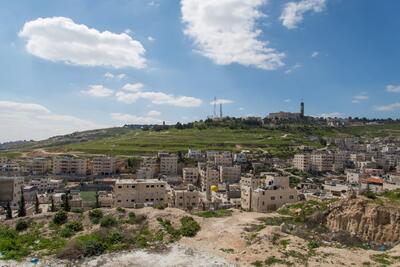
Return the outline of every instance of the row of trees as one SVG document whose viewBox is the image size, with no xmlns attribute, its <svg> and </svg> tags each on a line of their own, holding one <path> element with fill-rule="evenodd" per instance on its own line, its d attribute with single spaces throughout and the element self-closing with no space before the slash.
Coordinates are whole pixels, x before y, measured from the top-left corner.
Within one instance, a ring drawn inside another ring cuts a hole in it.
<svg viewBox="0 0 400 267">
<path fill-rule="evenodd" d="M 21 194 L 20 199 L 18 203 L 18 206 L 17 217 L 24 217 L 27 215 L 25 197 L 23 193 L 23 189 L 21 186 Z M 70 193 L 68 190 L 63 197 L 62 209 L 67 212 L 71 211 L 70 199 L 71 199 Z M 6 207 L 4 207 L 6 215 L 6 219 L 9 220 L 13 218 L 13 214 L 11 206 L 9 201 L 8 200 Z M 35 201 L 35 212 L 36 214 L 40 214 L 41 212 L 39 199 L 37 194 L 36 196 Z M 53 196 L 51 196 L 50 200 L 50 204 L 49 211 L 51 212 L 55 212 L 58 210 L 57 209 L 55 205 Z M 98 208 L 100 207 L 99 198 L 98 192 L 96 190 L 96 199 L 95 203 L 94 208 Z"/>
</svg>

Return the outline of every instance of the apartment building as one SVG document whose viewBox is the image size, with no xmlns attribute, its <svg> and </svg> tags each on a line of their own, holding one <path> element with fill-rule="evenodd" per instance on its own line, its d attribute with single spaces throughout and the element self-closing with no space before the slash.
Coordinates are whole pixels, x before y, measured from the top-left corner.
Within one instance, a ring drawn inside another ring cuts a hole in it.
<svg viewBox="0 0 400 267">
<path fill-rule="evenodd" d="M 111 175 L 116 173 L 116 158 L 112 157 L 102 156 L 100 157 L 96 157 L 92 159 L 92 175 L 98 176 Z"/>
<path fill-rule="evenodd" d="M 197 208 L 199 204 L 200 198 L 200 192 L 193 190 L 189 189 L 172 189 L 171 192 L 171 206 L 181 209 L 187 210 L 191 210 Z"/>
<path fill-rule="evenodd" d="M 203 155 L 203 154 L 200 150 L 190 149 L 189 147 L 187 155 L 188 158 L 197 159 L 202 159 Z"/>
<path fill-rule="evenodd" d="M 114 197 L 114 206 L 119 207 L 134 208 L 136 207 L 160 204 L 164 204 L 167 203 L 166 194 L 167 193 L 166 188 L 167 183 L 156 179 L 152 179 L 142 180 L 120 179 L 122 180 L 117 180 L 113 189 Z"/>
<path fill-rule="evenodd" d="M 233 166 L 219 166 L 220 178 L 220 182 L 225 183 L 231 184 L 233 183 L 237 183 L 240 181 L 241 177 L 241 167 L 240 165 L 237 165 Z"/>
<path fill-rule="evenodd" d="M 321 172 L 325 172 L 332 171 L 333 163 L 333 158 L 332 154 L 326 153 L 315 153 L 311 155 L 311 170 Z"/>
<path fill-rule="evenodd" d="M 32 159 L 27 161 L 26 168 L 27 168 L 27 172 L 32 175 L 45 175 L 49 173 L 52 169 L 52 163 L 51 159 L 47 158 L 34 158 Z"/>
<path fill-rule="evenodd" d="M 215 167 L 216 166 L 232 166 L 233 162 L 233 161 L 231 153 L 227 154 L 226 153 L 223 153 L 215 155 L 214 160 Z"/>
<path fill-rule="evenodd" d="M 311 166 L 311 155 L 309 154 L 297 154 L 294 156 L 293 163 L 294 168 L 298 169 L 298 170 L 306 172 L 310 170 Z"/>
<path fill-rule="evenodd" d="M 17 209 L 18 207 L 18 203 L 20 199 L 21 195 L 21 189 L 23 188 L 24 184 L 24 178 L 22 177 L 0 177 L 0 206 L 6 206 L 8 202 L 9 202 L 12 209 Z"/>
<path fill-rule="evenodd" d="M 247 174 L 249 175 L 243 176 L 241 177 L 240 184 L 241 187 L 250 187 L 251 189 L 255 189 L 266 186 L 265 185 L 265 178 L 258 177 L 251 174 Z"/>
<path fill-rule="evenodd" d="M 38 179 L 34 179 L 30 180 L 29 185 L 37 188 L 38 192 L 41 193 L 50 193 L 63 188 L 64 186 L 63 180 L 59 179 L 40 178 Z"/>
<path fill-rule="evenodd" d="M 201 171 L 200 173 L 201 183 L 201 187 L 205 190 L 209 189 L 210 186 L 214 185 L 218 185 L 220 176 L 220 173 L 218 169 L 211 166 L 207 166 L 206 169 Z"/>
<path fill-rule="evenodd" d="M 66 156 L 62 157 L 55 157 L 53 160 L 53 174 L 60 175 L 77 175 L 82 176 L 87 174 L 87 161 L 86 159 L 82 159 L 71 156 Z"/>
<path fill-rule="evenodd" d="M 253 189 L 247 186 L 242 187 L 241 198 L 241 204 L 242 208 L 249 211 L 260 212 L 268 212 L 276 210 L 282 206 L 287 203 L 293 203 L 298 201 L 298 194 L 296 190 L 289 187 L 289 177 L 281 177 L 271 177 L 269 180 L 267 177 L 267 186 L 261 188 Z"/>
<path fill-rule="evenodd" d="M 192 184 L 194 185 L 198 183 L 199 175 L 199 169 L 197 168 L 183 168 L 182 173 L 183 171 L 183 182 L 188 184 Z"/>
<path fill-rule="evenodd" d="M 177 174 L 178 158 L 176 155 L 165 153 L 159 153 L 160 165 L 160 173 L 164 175 L 175 175 Z"/>
</svg>

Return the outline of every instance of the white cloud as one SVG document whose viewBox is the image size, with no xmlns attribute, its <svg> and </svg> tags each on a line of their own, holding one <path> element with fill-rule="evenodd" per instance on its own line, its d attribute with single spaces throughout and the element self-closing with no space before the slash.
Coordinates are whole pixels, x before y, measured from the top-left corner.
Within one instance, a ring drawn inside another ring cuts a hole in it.
<svg viewBox="0 0 400 267">
<path fill-rule="evenodd" d="M 312 51 L 311 57 L 314 58 L 318 57 L 320 53 L 321 52 L 315 51 L 313 53 Z"/>
<path fill-rule="evenodd" d="M 367 100 L 369 99 L 369 97 L 366 92 L 363 92 L 353 97 L 352 102 L 353 103 L 357 104 Z"/>
<path fill-rule="evenodd" d="M 289 103 L 293 100 L 289 99 L 285 99 L 284 101 L 285 103 Z"/>
<path fill-rule="evenodd" d="M 337 118 L 342 117 L 342 114 L 338 112 L 332 112 L 330 113 L 323 113 L 318 116 L 318 117 L 329 118 Z"/>
<path fill-rule="evenodd" d="M 32 103 L 24 103 L 8 101 L 0 101 L 0 111 L 3 112 L 20 112 L 35 113 L 39 112 L 40 113 L 49 113 L 50 111 L 45 107 L 41 105 Z"/>
<path fill-rule="evenodd" d="M 153 42 L 156 40 L 156 39 L 151 36 L 148 36 L 147 40 L 148 38 L 148 41 Z"/>
<path fill-rule="evenodd" d="M 7 101 L 0 101 L 0 142 L 23 140 L 28 140 L 32 139 L 39 140 L 53 136 L 91 129 L 108 127 L 107 126 L 98 124 L 91 121 L 71 116 L 52 113 L 50 110 L 43 106 L 38 104 L 31 104 Z"/>
<path fill-rule="evenodd" d="M 160 105 L 164 104 L 169 105 L 180 107 L 197 107 L 202 104 L 202 100 L 197 98 L 186 96 L 176 96 L 171 94 L 167 94 L 162 92 L 142 91 L 141 90 L 144 84 L 138 83 L 134 84 L 126 84 L 120 91 L 116 93 L 117 100 L 124 103 L 129 104 L 134 103 L 140 99 L 145 99 L 149 100 L 153 104 Z"/>
<path fill-rule="evenodd" d="M 386 87 L 386 91 L 388 92 L 395 93 L 400 93 L 400 85 L 389 85 Z"/>
<path fill-rule="evenodd" d="M 302 67 L 302 65 L 298 63 L 288 68 L 285 72 L 286 74 L 290 74 L 294 71 Z"/>
<path fill-rule="evenodd" d="M 395 103 L 386 105 L 378 106 L 377 105 L 374 109 L 377 111 L 386 112 L 390 111 L 399 110 L 400 108 L 400 103 L 398 102 Z"/>
<path fill-rule="evenodd" d="M 158 7 L 159 5 L 159 3 L 155 1 L 150 1 L 148 4 L 149 6 L 154 7 Z"/>
<path fill-rule="evenodd" d="M 228 65 L 233 63 L 237 63 L 246 66 L 253 66 L 267 70 L 273 70 L 285 65 L 283 61 L 285 54 L 268 47 L 269 42 L 259 40 L 262 31 L 256 27 L 256 20 L 266 15 L 259 11 L 259 7 L 264 4 L 266 0 L 191 0 L 181 0 L 181 5 L 182 19 L 185 25 L 184 34 L 192 38 L 197 48 L 197 52 L 210 59 L 215 63 L 219 65 Z"/>
<path fill-rule="evenodd" d="M 129 124 L 162 124 L 163 120 L 156 118 L 155 118 L 151 116 L 147 116 L 143 117 L 134 115 L 119 113 L 111 113 L 110 115 L 112 119 L 118 121 Z"/>
<path fill-rule="evenodd" d="M 239 107 L 238 109 L 239 111 L 243 111 L 245 109 L 243 107 Z"/>
<path fill-rule="evenodd" d="M 49 18 L 40 18 L 25 23 L 22 30 L 19 32 L 19 36 L 27 40 L 26 48 L 28 52 L 40 58 L 52 61 L 60 61 L 68 64 L 90 66 L 108 66 L 118 68 L 127 67 L 131 67 L 140 69 L 146 67 L 146 59 L 144 58 L 145 50 L 140 42 L 131 38 L 128 34 L 124 33 L 118 34 L 107 31 L 101 32 L 82 24 L 77 24 L 69 18 L 61 17 L 53 17 Z"/>
<path fill-rule="evenodd" d="M 141 83 L 129 84 L 130 83 L 126 84 L 122 87 L 122 90 L 129 92 L 136 92 L 140 90 L 145 86 Z"/>
<path fill-rule="evenodd" d="M 107 88 L 102 85 L 90 85 L 88 89 L 83 91 L 80 91 L 84 94 L 95 97 L 107 97 L 113 95 L 113 91 L 112 90 Z"/>
<path fill-rule="evenodd" d="M 108 72 L 104 74 L 104 77 L 108 79 L 113 79 L 115 77 L 114 74 L 113 74 L 109 72 Z"/>
<path fill-rule="evenodd" d="M 157 117 L 161 115 L 161 112 L 154 110 L 150 111 L 146 114 L 150 117 Z"/>
<path fill-rule="evenodd" d="M 290 2 L 286 4 L 282 12 L 280 19 L 285 27 L 289 29 L 295 29 L 303 20 L 305 13 L 311 11 L 316 13 L 321 12 L 325 9 L 326 4 L 326 0 L 302 0 L 298 2 Z"/>
<path fill-rule="evenodd" d="M 115 75 L 109 72 L 108 72 L 104 74 L 104 77 L 108 79 L 112 79 L 121 80 L 125 78 L 126 76 L 127 75 L 123 73 L 119 74 L 115 74 Z"/>
<path fill-rule="evenodd" d="M 224 104 L 230 104 L 234 103 L 234 101 L 229 99 L 218 99 L 215 101 L 211 101 L 210 104 L 211 105 L 217 104 L 215 105 Z"/>
</svg>

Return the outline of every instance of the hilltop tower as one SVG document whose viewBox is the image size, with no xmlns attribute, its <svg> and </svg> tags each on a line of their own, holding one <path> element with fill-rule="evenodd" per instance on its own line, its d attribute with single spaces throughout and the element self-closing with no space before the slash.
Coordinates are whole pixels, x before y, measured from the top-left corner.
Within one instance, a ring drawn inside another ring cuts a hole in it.
<svg viewBox="0 0 400 267">
<path fill-rule="evenodd" d="M 214 108 L 213 117 L 216 118 L 217 117 L 216 110 L 216 103 L 217 105 L 216 95 L 214 98 L 214 102 L 213 105 L 214 103 Z"/>
<path fill-rule="evenodd" d="M 223 118 L 222 103 L 221 102 L 220 105 L 220 118 Z"/>
<path fill-rule="evenodd" d="M 300 117 L 303 118 L 304 118 L 305 112 L 305 107 L 304 102 L 301 102 L 300 107 Z"/>
</svg>

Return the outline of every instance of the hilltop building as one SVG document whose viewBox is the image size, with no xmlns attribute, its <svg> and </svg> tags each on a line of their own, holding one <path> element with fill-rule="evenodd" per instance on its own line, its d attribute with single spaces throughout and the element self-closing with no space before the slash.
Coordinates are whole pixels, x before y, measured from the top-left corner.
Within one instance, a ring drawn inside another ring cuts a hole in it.
<svg viewBox="0 0 400 267">
<path fill-rule="evenodd" d="M 268 117 L 269 119 L 278 120 L 299 120 L 305 118 L 305 109 L 304 102 L 301 102 L 300 107 L 300 111 L 299 113 L 287 112 L 282 111 L 273 113 L 269 113 Z"/>
</svg>

